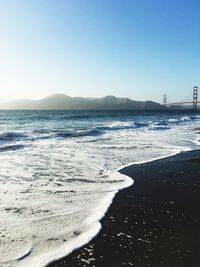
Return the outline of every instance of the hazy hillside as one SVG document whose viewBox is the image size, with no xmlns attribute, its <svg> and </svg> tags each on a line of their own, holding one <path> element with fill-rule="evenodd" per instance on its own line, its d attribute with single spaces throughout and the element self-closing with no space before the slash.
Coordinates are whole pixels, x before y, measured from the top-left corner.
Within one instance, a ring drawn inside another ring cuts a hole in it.
<svg viewBox="0 0 200 267">
<path fill-rule="evenodd" d="M 160 104 L 150 101 L 134 101 L 128 98 L 118 98 L 114 96 L 107 96 L 100 98 L 92 98 L 72 97 L 62 94 L 56 94 L 47 97 L 40 100 L 32 100 L 24 99 L 11 102 L 3 104 L 0 104 L 0 109 L 30 109 L 47 110 L 54 109 L 59 110 L 57 109 L 68 110 L 158 110 L 162 107 Z"/>
</svg>

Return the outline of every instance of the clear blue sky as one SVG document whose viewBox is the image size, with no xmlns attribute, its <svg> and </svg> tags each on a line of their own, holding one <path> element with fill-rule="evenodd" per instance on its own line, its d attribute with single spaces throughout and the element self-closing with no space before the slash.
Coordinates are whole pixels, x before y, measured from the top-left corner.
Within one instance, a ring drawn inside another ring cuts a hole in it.
<svg viewBox="0 0 200 267">
<path fill-rule="evenodd" d="M 55 93 L 63 93 L 73 96 L 89 96 L 98 97 L 109 95 L 123 96 L 138 100 L 148 99 L 162 102 L 163 93 L 167 93 L 169 98 L 174 101 L 190 98 L 193 86 L 200 84 L 200 0 L 194 0 L 49 0 L 0 0 L 0 85 L 1 99 L 16 98 L 40 98 Z"/>
</svg>

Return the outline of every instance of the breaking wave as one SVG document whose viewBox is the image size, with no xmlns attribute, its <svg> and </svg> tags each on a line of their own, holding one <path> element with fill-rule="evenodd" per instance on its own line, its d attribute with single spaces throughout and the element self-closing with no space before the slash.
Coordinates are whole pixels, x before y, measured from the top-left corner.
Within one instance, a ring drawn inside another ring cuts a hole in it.
<svg viewBox="0 0 200 267">
<path fill-rule="evenodd" d="M 18 144 L 14 145 L 9 145 L 1 146 L 0 148 L 0 152 L 15 151 L 20 149 L 24 149 L 26 146 L 21 144 Z"/>
<path fill-rule="evenodd" d="M 51 131 L 48 129 L 34 129 L 31 133 L 30 131 L 26 132 L 19 132 L 15 131 L 7 132 L 0 132 L 0 141 L 6 141 L 30 140 L 44 139 L 55 138 L 66 138 L 90 136 L 97 136 L 102 135 L 109 131 L 115 131 L 132 130 L 141 128 L 145 128 L 148 130 L 167 130 L 171 128 L 173 124 L 177 124 L 185 123 L 190 121 L 197 120 L 197 117 L 193 116 L 183 116 L 178 118 L 179 117 L 168 118 L 164 120 L 163 119 L 155 121 L 149 121 L 145 122 L 141 121 L 134 121 L 134 117 L 131 122 L 110 122 L 106 124 L 93 127 L 86 129 L 71 129 L 67 131 L 63 130 L 63 131 L 59 130 L 57 131 L 53 129 Z M 76 119 L 80 119 L 83 117 L 80 115 L 74 115 Z"/>
<path fill-rule="evenodd" d="M 1 133 L 0 134 L 0 141 L 14 140 L 18 140 L 26 137 L 26 135 L 22 133 L 18 132 L 3 132 Z"/>
</svg>

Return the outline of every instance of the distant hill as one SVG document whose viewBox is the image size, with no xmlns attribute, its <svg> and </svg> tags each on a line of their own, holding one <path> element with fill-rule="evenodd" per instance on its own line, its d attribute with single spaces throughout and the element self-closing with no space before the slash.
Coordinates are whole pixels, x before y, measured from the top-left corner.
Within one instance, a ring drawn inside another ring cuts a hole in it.
<svg viewBox="0 0 200 267">
<path fill-rule="evenodd" d="M 50 96 L 49 96 L 40 100 L 33 100 L 25 99 L 13 101 L 8 103 L 0 104 L 0 109 L 10 109 L 33 110 L 74 110 L 160 110 L 163 106 L 153 101 L 135 101 L 128 98 L 120 98 L 113 96 L 107 96 L 100 98 L 93 98 L 71 97 L 64 94 L 55 94 Z"/>
</svg>

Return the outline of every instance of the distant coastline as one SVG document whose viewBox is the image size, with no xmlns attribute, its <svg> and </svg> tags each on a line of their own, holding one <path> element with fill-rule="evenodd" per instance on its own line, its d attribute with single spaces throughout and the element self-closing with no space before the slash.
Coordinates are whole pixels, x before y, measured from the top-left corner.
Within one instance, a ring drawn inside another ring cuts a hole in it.
<svg viewBox="0 0 200 267">
<path fill-rule="evenodd" d="M 55 94 L 39 100 L 24 99 L 12 101 L 4 103 L 0 103 L 0 110 L 6 109 L 7 110 L 67 110 L 100 110 L 107 111 L 105 110 L 111 111 L 109 110 L 130 111 L 132 110 L 137 111 L 162 111 L 168 110 L 166 111 L 173 110 L 190 110 L 189 107 L 185 107 L 173 106 L 166 107 L 160 104 L 153 101 L 136 101 L 129 98 L 121 98 L 113 96 L 107 96 L 100 98 L 93 98 L 73 97 L 63 94 Z"/>
<path fill-rule="evenodd" d="M 23 99 L 5 103 L 0 103 L 0 109 L 31 110 L 162 110 L 162 105 L 158 103 L 151 101 L 135 101 L 128 98 L 120 98 L 113 96 L 107 96 L 100 98 L 93 98 L 73 97 L 63 94 L 55 94 L 39 100 L 35 100 Z"/>
</svg>

